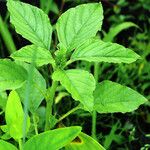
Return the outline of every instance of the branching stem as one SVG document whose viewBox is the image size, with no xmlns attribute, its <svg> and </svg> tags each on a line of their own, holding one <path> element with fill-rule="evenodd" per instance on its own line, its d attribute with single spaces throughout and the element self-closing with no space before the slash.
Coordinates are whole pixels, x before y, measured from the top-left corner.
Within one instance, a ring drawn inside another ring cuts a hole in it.
<svg viewBox="0 0 150 150">
<path fill-rule="evenodd" d="M 81 108 L 82 107 L 78 106 L 74 108 L 69 111 L 61 117 L 58 119 L 57 123 L 61 121 L 67 117 L 72 113 Z"/>
</svg>

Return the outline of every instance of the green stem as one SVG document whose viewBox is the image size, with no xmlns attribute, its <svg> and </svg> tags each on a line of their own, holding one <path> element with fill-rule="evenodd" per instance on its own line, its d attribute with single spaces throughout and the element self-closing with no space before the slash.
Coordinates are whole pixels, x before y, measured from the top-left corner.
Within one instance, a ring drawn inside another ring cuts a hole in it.
<svg viewBox="0 0 150 150">
<path fill-rule="evenodd" d="M 96 133 L 96 124 L 97 116 L 97 112 L 95 111 L 93 111 L 92 116 L 92 133 L 91 133 L 93 138 L 96 140 L 97 140 Z M 97 85 L 98 81 L 98 77 L 99 73 L 98 74 L 99 70 L 99 65 L 100 64 L 96 63 L 94 65 L 94 75 L 96 83 Z"/>
<path fill-rule="evenodd" d="M 23 150 L 22 141 L 21 139 L 18 140 L 19 146 L 19 150 Z"/>
<path fill-rule="evenodd" d="M 38 135 L 38 129 L 36 119 L 36 117 L 34 113 L 32 117 L 33 117 L 33 122 L 34 126 L 35 134 Z"/>
<path fill-rule="evenodd" d="M 94 76 L 96 83 L 98 83 L 99 71 L 99 63 L 95 63 L 94 66 Z"/>
<path fill-rule="evenodd" d="M 54 99 L 55 93 L 58 83 L 57 81 L 52 81 L 52 86 L 51 86 L 49 94 L 47 99 L 46 100 L 47 104 L 46 109 L 46 120 L 45 127 L 45 131 L 50 130 L 50 118 L 52 115 L 52 107 Z"/>
<path fill-rule="evenodd" d="M 92 116 L 92 137 L 96 140 L 97 139 L 96 134 L 96 124 L 97 112 L 95 111 L 93 111 Z"/>
<path fill-rule="evenodd" d="M 69 111 L 61 117 L 58 119 L 57 123 L 61 121 L 67 117 L 72 113 L 81 108 L 82 107 L 78 106 L 74 108 Z"/>
</svg>

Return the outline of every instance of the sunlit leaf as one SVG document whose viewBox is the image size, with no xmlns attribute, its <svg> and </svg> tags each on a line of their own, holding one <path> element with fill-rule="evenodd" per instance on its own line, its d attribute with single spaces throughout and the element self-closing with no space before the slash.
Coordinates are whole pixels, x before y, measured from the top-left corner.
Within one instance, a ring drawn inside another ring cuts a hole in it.
<svg viewBox="0 0 150 150">
<path fill-rule="evenodd" d="M 51 36 L 52 32 L 52 28 L 50 24 L 48 16 L 40 9 L 31 5 L 23 3 L 18 1 L 8 0 L 7 5 L 8 9 L 10 13 L 10 19 L 12 24 L 14 25 L 17 32 L 34 44 L 41 47 L 48 49 L 50 48 Z"/>
<path fill-rule="evenodd" d="M 56 27 L 56 28 L 58 35 L 59 42 L 60 42 L 70 51 L 72 50 L 85 41 L 91 37 L 94 37 L 99 29 L 100 31 L 101 29 L 101 28 L 103 17 L 103 11 L 101 3 L 92 3 L 88 4 L 83 4 L 76 7 L 70 9 L 60 16 L 60 17 L 57 22 Z"/>
<path fill-rule="evenodd" d="M 69 61 L 84 60 L 91 62 L 104 62 L 121 63 L 131 63 L 135 61 L 140 58 L 140 56 L 130 49 L 126 48 L 121 45 L 115 43 L 105 42 L 102 41 L 98 39 L 90 39 L 83 44 L 78 47 L 74 52 L 71 57 L 71 60 Z"/>
<path fill-rule="evenodd" d="M 18 150 L 15 146 L 5 141 L 1 140 L 0 141 L 0 150 Z"/>
<path fill-rule="evenodd" d="M 141 95 L 137 92 L 130 88 L 125 86 L 123 86 L 117 83 L 109 81 L 106 80 L 98 84 L 94 93 L 95 102 L 94 107 L 94 109 L 100 113 L 109 113 L 120 112 L 124 113 L 126 112 L 130 112 L 138 108 L 139 106 L 147 101 L 146 98 Z"/>
<path fill-rule="evenodd" d="M 35 62 L 36 66 L 40 66 L 50 64 L 48 63 L 52 64 L 54 63 L 54 59 L 52 58 L 51 53 L 47 50 L 43 48 L 35 46 L 36 45 L 28 45 L 30 46 L 26 46 L 15 52 L 11 55 L 12 58 L 19 61 L 22 61 L 30 63 L 34 60 L 34 56 L 35 58 Z"/>
<path fill-rule="evenodd" d="M 78 137 L 65 147 L 65 150 L 104 150 L 106 149 L 102 147 L 104 146 L 102 146 L 96 141 L 91 137 L 84 133 L 80 133 L 78 136 Z"/>
<path fill-rule="evenodd" d="M 12 91 L 9 95 L 7 102 L 5 114 L 6 123 L 10 134 L 14 139 L 19 139 L 23 137 L 23 122 L 24 114 L 23 110 L 19 96 L 16 91 Z M 28 131 L 30 124 L 30 120 L 28 116 L 27 125 L 26 132 Z"/>
<path fill-rule="evenodd" d="M 26 142 L 24 146 L 24 150 L 30 150 L 28 149 L 33 150 L 57 150 L 63 147 L 73 140 L 75 138 L 76 138 L 81 131 L 81 127 L 74 127 L 76 126 L 72 127 L 61 128 L 49 131 L 42 133 L 33 137 Z"/>
<path fill-rule="evenodd" d="M 95 80 L 93 76 L 88 72 L 83 70 L 73 69 L 69 69 L 71 70 L 61 71 L 60 70 L 55 72 L 54 71 L 53 78 L 55 80 L 60 81 L 60 82 L 67 90 L 72 95 L 73 99 L 80 101 L 84 106 L 86 110 L 91 111 L 93 110 L 93 92 L 95 88 Z"/>
</svg>

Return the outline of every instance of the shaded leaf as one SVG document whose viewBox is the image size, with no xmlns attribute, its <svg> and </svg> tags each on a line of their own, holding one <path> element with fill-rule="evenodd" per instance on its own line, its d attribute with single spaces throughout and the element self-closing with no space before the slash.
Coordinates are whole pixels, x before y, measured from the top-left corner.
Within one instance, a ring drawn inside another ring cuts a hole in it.
<svg viewBox="0 0 150 150">
<path fill-rule="evenodd" d="M 5 110 L 6 105 L 7 101 L 7 93 L 3 91 L 1 92 L 0 93 L 0 109 Z"/>
<path fill-rule="evenodd" d="M 15 89 L 16 89 L 22 86 L 22 85 L 26 79 L 27 77 L 27 71 L 22 67 L 18 65 L 14 62 L 13 62 L 8 59 L 0 59 L 0 91 Z"/>
<path fill-rule="evenodd" d="M 30 85 L 30 90 L 31 92 L 29 94 L 29 110 L 33 113 L 35 112 L 41 103 L 44 98 L 44 95 L 46 91 L 46 82 L 42 75 L 40 73 L 36 68 L 33 68 L 32 77 Z M 28 83 L 24 83 L 24 84 L 21 88 L 17 89 L 17 91 L 20 97 L 24 104 L 25 97 L 26 85 Z M 28 73 L 32 73 L 30 71 L 30 65 L 25 63 L 21 63 L 17 62 L 18 63 L 24 67 L 27 71 Z"/>
<path fill-rule="evenodd" d="M 129 87 L 123 86 L 117 83 L 109 81 L 106 80 L 98 84 L 94 93 L 95 102 L 94 106 L 95 110 L 99 112 L 100 113 L 109 113 L 120 112 L 124 113 L 126 112 L 130 112 L 138 108 L 139 106 L 147 101 L 146 98 L 141 95 L 137 92 L 130 88 Z"/>
<path fill-rule="evenodd" d="M 108 42 L 112 42 L 115 36 L 121 32 L 123 30 L 127 29 L 131 27 L 137 27 L 135 28 L 139 27 L 135 24 L 131 22 L 124 22 L 114 27 L 111 27 L 109 31 L 105 36 L 103 40 L 104 41 Z"/>
</svg>

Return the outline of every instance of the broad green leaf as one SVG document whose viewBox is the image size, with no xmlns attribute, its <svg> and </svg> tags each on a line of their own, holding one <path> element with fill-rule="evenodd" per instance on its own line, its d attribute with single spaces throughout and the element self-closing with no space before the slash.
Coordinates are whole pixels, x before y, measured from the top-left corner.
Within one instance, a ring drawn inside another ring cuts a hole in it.
<svg viewBox="0 0 150 150">
<path fill-rule="evenodd" d="M 1 140 L 0 141 L 0 150 L 18 150 L 15 146 L 5 141 Z"/>
<path fill-rule="evenodd" d="M 17 32 L 34 44 L 38 46 L 42 47 L 46 49 L 49 49 L 51 40 L 52 28 L 50 24 L 48 16 L 41 10 L 38 8 L 31 5 L 16 1 L 10 0 L 8 0 L 7 5 L 8 9 L 10 13 L 10 19 L 12 24 L 14 25 Z"/>
<path fill-rule="evenodd" d="M 3 91 L 1 92 L 0 90 L 0 109 L 5 110 L 6 105 L 7 101 L 7 93 Z"/>
<path fill-rule="evenodd" d="M 32 75 L 32 78 L 30 84 L 30 90 L 31 92 L 29 94 L 29 110 L 33 113 L 34 113 L 41 103 L 44 98 L 44 95 L 46 91 L 46 82 L 45 80 L 38 70 L 35 68 L 31 71 L 33 71 L 32 73 L 30 71 L 30 65 L 25 63 L 17 62 L 18 63 L 24 67 L 27 71 L 29 73 L 31 73 Z M 24 83 L 24 84 L 21 88 L 17 89 L 17 91 L 20 97 L 24 104 L 25 97 L 26 85 L 28 83 Z"/>
<path fill-rule="evenodd" d="M 6 107 L 5 116 L 6 122 L 9 132 L 12 138 L 13 137 L 15 139 L 19 139 L 23 137 L 23 122 L 24 114 L 23 110 L 19 96 L 16 91 L 12 91 L 9 95 Z M 26 131 L 28 131 L 30 124 L 30 120 L 28 116 L 27 127 Z"/>
<path fill-rule="evenodd" d="M 0 59 L 0 91 L 8 90 L 12 89 L 16 89 L 22 86 L 22 85 L 26 79 L 27 75 L 27 71 L 25 69 L 18 65 L 14 62 L 13 62 L 8 59 Z"/>
<path fill-rule="evenodd" d="M 69 69 L 71 70 L 61 71 L 60 70 L 55 72 L 54 72 L 53 76 L 52 76 L 54 80 L 59 81 L 67 90 L 72 95 L 73 99 L 80 101 L 84 106 L 86 110 L 91 111 L 93 110 L 93 92 L 95 89 L 95 80 L 93 76 L 88 72 L 83 70 L 73 69 Z"/>
<path fill-rule="evenodd" d="M 66 146 L 65 145 L 65 150 L 105 150 L 105 148 L 104 148 L 96 141 L 91 137 L 84 133 L 80 133 L 76 139 L 71 142 L 71 143 Z"/>
<path fill-rule="evenodd" d="M 24 146 L 24 150 L 57 150 L 65 146 L 66 145 L 78 136 L 78 135 L 81 131 L 81 127 L 73 126 L 75 127 L 71 127 L 61 128 L 49 131 L 42 133 L 33 137 L 26 142 Z"/>
<path fill-rule="evenodd" d="M 137 92 L 130 88 L 125 86 L 123 86 L 117 83 L 109 81 L 106 80 L 98 84 L 95 91 L 94 92 L 94 96 L 95 100 L 94 109 L 100 113 L 108 113 L 121 112 L 123 113 L 130 112 L 138 108 L 139 106 L 147 101 L 146 98 L 141 95 Z"/>
<path fill-rule="evenodd" d="M 103 40 L 104 41 L 108 42 L 112 42 L 115 36 L 121 32 L 123 30 L 127 29 L 131 27 L 137 27 L 137 28 L 139 27 L 135 24 L 131 22 L 126 22 L 122 23 L 114 27 L 111 27 L 109 31 L 105 36 Z"/>
<path fill-rule="evenodd" d="M 131 63 L 135 61 L 141 57 L 138 55 L 133 51 L 120 45 L 115 43 L 105 42 L 102 41 L 98 39 L 89 39 L 83 44 L 78 47 L 74 52 L 71 57 L 71 60 L 69 61 L 83 60 L 91 62 L 102 62 L 123 63 Z"/>
<path fill-rule="evenodd" d="M 79 45 L 88 39 L 95 36 L 98 30 L 101 30 L 101 28 L 103 17 L 103 11 L 101 3 L 92 3 L 88 4 L 83 4 L 76 7 L 70 9 L 60 16 L 60 17 L 57 22 L 56 27 L 57 32 L 59 41 L 61 43 L 70 51 L 74 49 Z"/>
<path fill-rule="evenodd" d="M 36 66 L 40 66 L 45 65 L 51 63 L 53 64 L 54 63 L 54 59 L 52 58 L 51 53 L 47 50 L 43 48 L 35 46 L 36 45 L 28 45 L 30 46 L 26 46 L 17 51 L 11 55 L 12 58 L 18 61 L 22 61 L 30 63 L 33 61 L 33 57 L 35 57 L 35 62 Z"/>
</svg>

